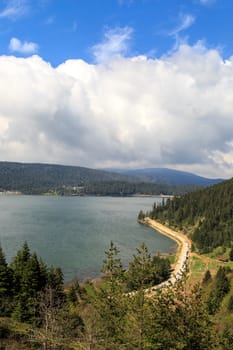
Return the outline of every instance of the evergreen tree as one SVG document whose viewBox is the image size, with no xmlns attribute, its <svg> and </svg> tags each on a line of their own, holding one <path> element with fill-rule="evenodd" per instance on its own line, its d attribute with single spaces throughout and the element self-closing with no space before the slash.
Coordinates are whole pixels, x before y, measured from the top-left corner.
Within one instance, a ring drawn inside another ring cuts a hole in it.
<svg viewBox="0 0 233 350">
<path fill-rule="evenodd" d="M 137 248 L 137 254 L 134 254 L 132 263 L 130 262 L 127 274 L 127 284 L 129 288 L 129 290 L 135 290 L 144 289 L 149 286 L 153 279 L 152 259 L 147 247 L 144 242 L 142 243 L 140 248 Z"/>
<path fill-rule="evenodd" d="M 45 288 L 46 282 L 44 274 L 44 268 L 43 264 L 39 262 L 36 254 L 31 254 L 30 250 L 28 246 L 27 242 L 25 242 L 22 247 L 17 253 L 11 264 L 11 268 L 13 272 L 14 287 L 15 299 L 15 307 L 13 312 L 13 316 L 18 320 L 23 321 L 27 321 L 31 320 L 35 313 L 36 307 L 36 300 L 39 292 L 44 288 Z"/>
<path fill-rule="evenodd" d="M 47 282 L 46 287 L 51 289 L 53 291 L 55 302 L 59 305 L 63 304 L 65 301 L 64 285 L 63 278 L 63 274 L 61 269 L 59 268 L 54 268 L 52 267 L 48 269 L 47 280 Z"/>
<path fill-rule="evenodd" d="M 145 214 L 141 209 L 138 215 L 138 221 L 141 221 L 145 219 Z"/>
<path fill-rule="evenodd" d="M 96 331 L 98 335 L 98 342 L 104 346 L 104 349 L 109 350 L 119 349 L 126 341 L 127 313 L 127 303 L 128 297 L 124 292 L 124 272 L 121 261 L 119 257 L 119 251 L 111 241 L 109 249 L 106 253 L 105 251 L 106 257 L 102 268 L 104 284 L 96 293 L 95 300 L 95 307 L 97 311 L 97 327 Z"/>
<path fill-rule="evenodd" d="M 212 332 L 212 326 L 201 292 L 200 287 L 196 286 L 192 291 L 192 293 L 187 294 L 185 291 L 185 285 L 182 283 L 178 283 L 176 287 L 171 289 L 168 288 L 153 298 L 148 300 L 148 313 L 145 319 L 145 328 L 144 349 L 149 350 L 163 350 L 172 349 L 195 350 L 207 350 L 215 348 L 213 343 L 217 343 L 217 337 L 215 333 L 215 339 Z"/>
<path fill-rule="evenodd" d="M 228 300 L 228 305 L 227 306 L 228 310 L 232 312 L 233 310 L 233 295 L 231 295 L 229 301 Z"/>
<path fill-rule="evenodd" d="M 232 262 L 233 260 L 233 247 L 232 247 L 229 254 L 229 258 Z"/>
<path fill-rule="evenodd" d="M 230 288 L 230 283 L 226 273 L 226 269 L 220 266 L 215 277 L 215 279 L 213 287 L 209 295 L 207 300 L 207 304 L 208 310 L 210 314 L 214 315 L 219 308 L 221 302 L 226 294 L 229 292 Z"/>
<path fill-rule="evenodd" d="M 11 279 L 10 271 L 7 264 L 1 245 L 0 246 L 0 297 L 3 296 L 3 297 L 10 293 Z"/>
<path fill-rule="evenodd" d="M 202 284 L 205 285 L 209 283 L 212 279 L 212 278 L 211 274 L 209 270 L 208 269 L 205 273 L 204 277 L 203 278 Z"/>
<path fill-rule="evenodd" d="M 10 309 L 10 304 L 12 293 L 12 288 L 13 284 L 11 271 L 10 270 L 7 264 L 1 245 L 0 246 L 0 314 L 3 315 L 8 313 Z"/>
</svg>

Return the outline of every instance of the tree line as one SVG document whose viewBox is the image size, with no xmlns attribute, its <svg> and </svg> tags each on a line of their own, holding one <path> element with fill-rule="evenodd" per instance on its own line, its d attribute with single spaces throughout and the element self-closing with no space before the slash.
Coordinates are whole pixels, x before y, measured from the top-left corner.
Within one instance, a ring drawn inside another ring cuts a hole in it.
<svg viewBox="0 0 233 350">
<path fill-rule="evenodd" d="M 233 179 L 222 182 L 222 183 L 178 197 L 176 197 L 160 205 L 155 205 L 149 214 L 150 217 L 163 223 L 181 230 L 189 234 L 196 248 L 202 253 L 207 253 L 220 246 L 231 247 L 233 239 L 233 209 L 232 205 L 233 201 Z"/>
<path fill-rule="evenodd" d="M 172 269 L 167 259 L 157 256 L 153 257 L 144 243 L 137 249 L 126 271 L 123 266 L 118 248 L 111 242 L 109 248 L 105 253 L 102 271 L 102 280 L 100 284 L 88 281 L 85 285 L 80 285 L 77 278 L 64 290 L 62 274 L 60 269 L 48 268 L 36 255 L 31 253 L 26 242 L 8 266 L 1 248 L 0 253 L 0 305 L 1 309 L 0 326 L 0 350 L 19 350 L 40 349 L 73 350 L 77 349 L 96 350 L 157 350 L 209 350 L 213 349 L 227 350 L 231 341 L 231 333 L 220 336 L 216 331 L 208 303 L 204 297 L 200 286 L 195 286 L 192 291 L 186 292 L 185 277 L 174 286 L 163 290 L 159 290 L 148 296 L 146 289 L 168 278 Z M 229 292 L 225 284 L 228 280 L 227 271 L 220 271 L 216 279 L 211 276 L 203 282 L 203 289 L 213 283 L 217 284 L 220 296 L 221 284 L 225 294 Z"/>
</svg>

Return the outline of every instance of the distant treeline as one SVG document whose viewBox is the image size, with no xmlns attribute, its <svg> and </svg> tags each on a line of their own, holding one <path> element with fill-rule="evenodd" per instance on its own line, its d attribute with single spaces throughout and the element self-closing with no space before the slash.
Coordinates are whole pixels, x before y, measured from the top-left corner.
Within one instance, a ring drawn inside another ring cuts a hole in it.
<svg viewBox="0 0 233 350">
<path fill-rule="evenodd" d="M 158 206 L 154 205 L 153 210 L 149 213 L 150 217 L 168 225 L 182 230 L 190 235 L 193 241 L 200 252 L 205 253 L 212 251 L 216 247 L 221 246 L 230 247 L 233 241 L 233 179 L 222 182 L 214 186 L 193 192 L 180 197 L 176 197 Z"/>
<path fill-rule="evenodd" d="M 114 196 L 128 196 L 138 194 L 143 194 L 154 195 L 165 194 L 180 195 L 194 190 L 199 187 L 194 185 L 172 186 L 143 181 L 138 177 L 125 175 L 81 167 L 41 164 L 28 164 L 20 163 L 0 162 L 0 191 L 17 191 L 24 194 L 43 194 L 72 195 L 91 195 Z"/>
</svg>

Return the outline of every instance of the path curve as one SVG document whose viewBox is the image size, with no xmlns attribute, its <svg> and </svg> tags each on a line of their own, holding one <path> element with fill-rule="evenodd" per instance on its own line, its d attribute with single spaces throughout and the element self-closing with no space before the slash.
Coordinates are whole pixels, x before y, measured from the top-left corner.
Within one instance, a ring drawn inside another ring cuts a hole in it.
<svg viewBox="0 0 233 350">
<path fill-rule="evenodd" d="M 157 221 L 153 220 L 148 217 L 146 217 L 142 222 L 160 233 L 170 238 L 175 241 L 178 245 L 177 254 L 177 260 L 175 264 L 175 267 L 171 276 L 168 280 L 158 285 L 152 287 L 146 290 L 146 292 L 150 293 L 155 290 L 171 285 L 174 285 L 178 280 L 182 278 L 183 273 L 185 272 L 188 260 L 191 250 L 192 242 L 185 234 L 180 231 L 176 231 L 162 224 Z"/>
</svg>

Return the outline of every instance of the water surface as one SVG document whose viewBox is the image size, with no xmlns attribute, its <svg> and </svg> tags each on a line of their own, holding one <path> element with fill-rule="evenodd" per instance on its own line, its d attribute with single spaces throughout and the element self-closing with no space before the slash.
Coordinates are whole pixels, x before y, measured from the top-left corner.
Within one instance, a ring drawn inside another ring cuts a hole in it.
<svg viewBox="0 0 233 350">
<path fill-rule="evenodd" d="M 111 239 L 120 250 L 122 259 L 126 264 L 135 252 L 136 248 L 140 246 L 142 242 L 146 243 L 152 253 L 167 253 L 176 247 L 175 243 L 167 237 L 163 236 L 151 229 L 137 223 L 137 216 L 140 209 L 150 210 L 155 201 L 160 201 L 160 198 L 144 197 L 123 198 L 101 197 L 67 197 L 45 196 L 0 196 L 0 241 L 8 262 L 16 255 L 17 250 L 21 248 L 23 242 L 27 241 L 31 250 L 44 260 L 47 265 L 61 266 L 66 282 L 77 276 L 81 281 L 86 277 L 95 277 L 99 275 L 105 255 L 104 252 L 108 249 Z"/>
</svg>

